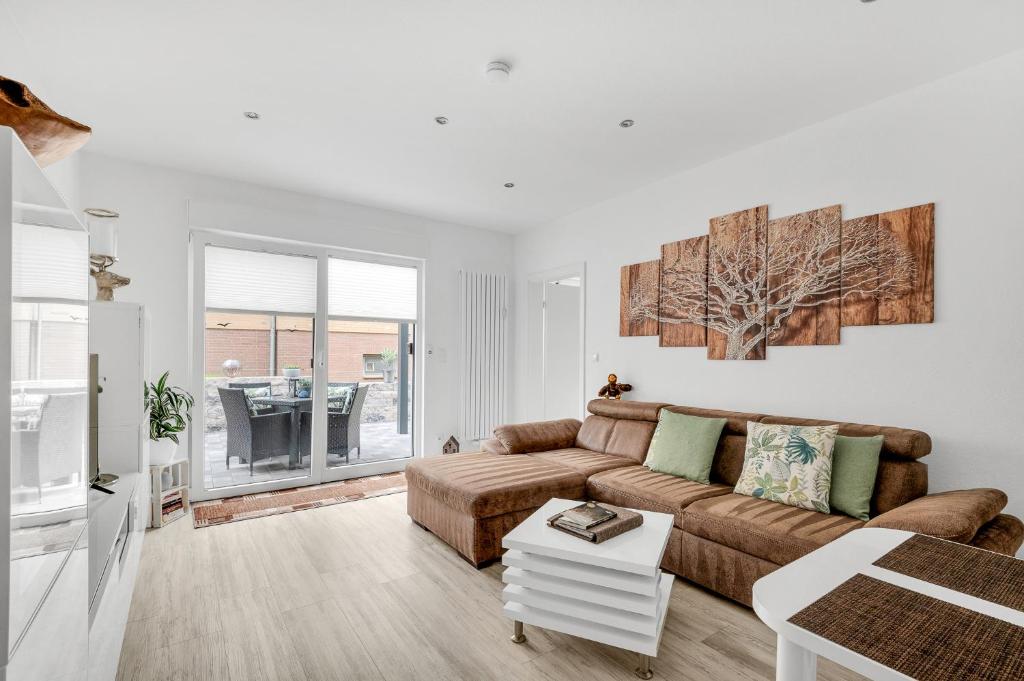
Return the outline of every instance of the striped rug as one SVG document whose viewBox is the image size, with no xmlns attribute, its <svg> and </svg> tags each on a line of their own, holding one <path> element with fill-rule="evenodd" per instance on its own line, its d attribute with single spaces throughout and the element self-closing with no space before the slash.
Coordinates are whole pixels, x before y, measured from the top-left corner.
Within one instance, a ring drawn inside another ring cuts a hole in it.
<svg viewBox="0 0 1024 681">
<path fill-rule="evenodd" d="M 406 491 L 406 481 L 403 471 L 379 475 L 356 478 L 338 482 L 230 497 L 214 500 L 197 502 L 192 505 L 194 528 L 200 528 L 248 519 L 303 510 L 398 493 Z"/>
</svg>

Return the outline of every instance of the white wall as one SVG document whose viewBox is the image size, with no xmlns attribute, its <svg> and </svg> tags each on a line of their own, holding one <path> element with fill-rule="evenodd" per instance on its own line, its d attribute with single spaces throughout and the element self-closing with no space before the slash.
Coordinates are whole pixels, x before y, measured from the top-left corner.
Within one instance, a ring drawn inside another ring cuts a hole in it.
<svg viewBox="0 0 1024 681">
<path fill-rule="evenodd" d="M 1020 434 L 1024 418 L 1024 316 L 1019 313 L 1024 295 L 1022 200 L 1024 196 L 1024 52 L 1019 52 L 796 132 L 578 212 L 516 237 L 516 279 L 580 259 L 587 260 L 587 391 L 594 395 L 611 370 L 635 387 L 631 399 L 911 427 L 930 433 L 935 449 L 929 458 L 931 490 L 985 486 L 1002 487 L 1011 497 L 1009 512 L 1024 517 L 1024 449 Z M 658 348 L 658 339 L 618 337 L 619 266 L 657 257 L 662 243 L 707 233 L 708 218 L 768 202 L 773 217 L 841 202 L 848 217 L 931 202 L 936 202 L 935 323 L 930 325 L 844 328 L 839 347 L 769 347 L 767 361 L 708 361 L 702 348 Z M 524 414 L 527 390 L 519 389 L 516 402 L 517 416 Z"/>
<path fill-rule="evenodd" d="M 415 257 L 425 258 L 425 325 L 421 352 L 429 344 L 435 352 L 425 366 L 424 452 L 437 454 L 443 441 L 456 430 L 459 381 L 457 374 L 457 274 L 460 269 L 507 273 L 511 267 L 511 237 L 502 234 L 186 172 L 85 153 L 79 157 L 80 205 L 119 210 L 119 262 L 112 270 L 133 280 L 129 286 L 116 290 L 115 299 L 145 303 L 152 317 L 152 367 L 155 375 L 169 369 L 173 379 L 187 385 L 188 349 L 188 204 L 202 214 L 202 225 L 252 234 Z"/>
</svg>

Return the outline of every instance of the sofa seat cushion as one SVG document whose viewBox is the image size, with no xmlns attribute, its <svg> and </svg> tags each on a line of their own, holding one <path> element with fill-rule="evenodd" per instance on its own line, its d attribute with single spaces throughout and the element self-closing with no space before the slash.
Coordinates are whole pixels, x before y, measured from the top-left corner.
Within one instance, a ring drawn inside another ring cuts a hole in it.
<svg viewBox="0 0 1024 681">
<path fill-rule="evenodd" d="M 587 480 L 587 496 L 592 499 L 624 507 L 673 514 L 676 526 L 682 528 L 682 512 L 688 506 L 697 501 L 731 493 L 732 488 L 726 485 L 716 484 L 704 485 L 675 476 L 651 471 L 645 467 L 635 465 L 596 474 Z"/>
<path fill-rule="evenodd" d="M 634 465 L 634 462 L 621 456 L 599 453 L 580 448 L 566 448 L 530 454 L 531 456 L 567 467 L 587 477 L 611 469 Z"/>
<path fill-rule="evenodd" d="M 770 501 L 732 493 L 694 503 L 683 512 L 683 531 L 780 565 L 789 563 L 853 530 L 864 526 L 864 522 L 846 515 L 832 515 L 794 507 Z"/>
<path fill-rule="evenodd" d="M 583 499 L 586 476 L 564 466 L 528 455 L 503 455 L 488 453 L 468 453 L 422 459 L 408 464 L 405 473 L 408 485 L 416 487 L 454 509 L 476 518 L 485 518 L 538 507 L 555 497 L 574 499 Z"/>
</svg>

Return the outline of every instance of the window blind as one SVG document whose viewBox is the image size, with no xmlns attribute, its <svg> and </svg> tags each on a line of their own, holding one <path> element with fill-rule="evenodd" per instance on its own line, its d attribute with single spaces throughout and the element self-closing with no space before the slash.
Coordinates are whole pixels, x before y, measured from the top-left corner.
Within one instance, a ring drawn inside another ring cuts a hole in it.
<svg viewBox="0 0 1024 681">
<path fill-rule="evenodd" d="M 12 295 L 19 299 L 47 299 L 86 300 L 88 296 L 88 233 L 43 226 L 19 224 L 15 223 L 12 232 Z"/>
<path fill-rule="evenodd" d="M 333 317 L 340 316 L 402 321 L 415 321 L 417 317 L 417 268 L 334 258 L 330 258 L 328 267 L 329 281 L 328 314 Z"/>
<path fill-rule="evenodd" d="M 317 261 L 312 257 L 278 254 L 211 246 L 207 246 L 205 259 L 206 307 L 210 309 L 234 310 L 289 314 L 316 314 L 316 293 Z"/>
</svg>

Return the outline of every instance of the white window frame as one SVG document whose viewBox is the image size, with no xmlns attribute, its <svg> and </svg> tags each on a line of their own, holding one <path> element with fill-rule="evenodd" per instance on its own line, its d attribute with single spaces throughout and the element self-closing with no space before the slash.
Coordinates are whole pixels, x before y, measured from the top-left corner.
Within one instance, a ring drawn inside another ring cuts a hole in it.
<svg viewBox="0 0 1024 681">
<path fill-rule="evenodd" d="M 404 470 L 409 462 L 424 455 L 424 388 L 426 323 L 424 317 L 425 263 L 423 259 L 367 252 L 339 247 L 277 239 L 254 237 L 192 227 L 189 234 L 189 365 L 190 389 L 200 402 L 205 394 L 205 250 L 208 245 L 286 255 L 313 257 L 317 258 L 317 299 L 313 345 L 314 363 L 313 372 L 314 386 L 325 386 L 314 392 L 311 473 L 277 480 L 206 489 L 204 477 L 205 463 L 205 409 L 193 409 L 193 420 L 190 428 L 191 496 L 196 501 L 262 492 Z M 328 261 L 330 257 L 415 268 L 417 272 L 417 320 L 387 320 L 415 323 L 416 344 L 413 362 L 413 418 L 412 457 L 392 460 L 328 467 L 326 456 L 326 409 L 328 321 L 332 319 L 360 320 L 365 318 L 328 316 Z"/>
</svg>

